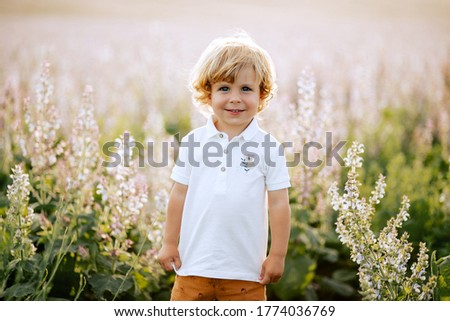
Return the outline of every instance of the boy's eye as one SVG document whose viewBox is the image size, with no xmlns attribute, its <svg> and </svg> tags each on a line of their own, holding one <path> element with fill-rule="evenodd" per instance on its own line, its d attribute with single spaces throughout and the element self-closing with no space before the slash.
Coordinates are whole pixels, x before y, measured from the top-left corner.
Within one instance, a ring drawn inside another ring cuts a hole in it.
<svg viewBox="0 0 450 321">
<path fill-rule="evenodd" d="M 252 89 L 250 87 L 244 86 L 242 89 L 242 91 L 251 91 Z"/>
<path fill-rule="evenodd" d="M 217 90 L 221 91 L 225 91 L 225 92 L 229 90 L 230 89 L 226 86 L 222 86 Z"/>
</svg>

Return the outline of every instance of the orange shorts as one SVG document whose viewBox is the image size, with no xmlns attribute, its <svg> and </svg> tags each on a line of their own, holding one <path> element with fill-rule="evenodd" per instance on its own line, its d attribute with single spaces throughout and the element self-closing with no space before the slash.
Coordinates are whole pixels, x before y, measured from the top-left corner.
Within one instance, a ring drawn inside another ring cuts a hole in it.
<svg viewBox="0 0 450 321">
<path fill-rule="evenodd" d="M 211 301 L 215 300 L 220 301 L 266 301 L 266 287 L 257 282 L 237 280 L 232 280 L 209 278 L 194 276 L 177 276 L 172 290 L 171 301 L 195 301 L 200 300 L 207 301 Z"/>
</svg>

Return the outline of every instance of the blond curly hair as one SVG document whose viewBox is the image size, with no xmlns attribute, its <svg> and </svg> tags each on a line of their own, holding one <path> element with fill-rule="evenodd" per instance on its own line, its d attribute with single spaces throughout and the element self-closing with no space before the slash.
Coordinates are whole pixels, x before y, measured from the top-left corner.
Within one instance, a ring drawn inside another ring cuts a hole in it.
<svg viewBox="0 0 450 321">
<path fill-rule="evenodd" d="M 198 106 L 208 106 L 212 85 L 217 82 L 221 81 L 234 82 L 240 70 L 244 67 L 251 66 L 255 71 L 258 83 L 259 81 L 261 103 L 257 111 L 262 111 L 268 104 L 269 100 L 273 98 L 276 90 L 276 75 L 272 60 L 267 52 L 253 41 L 246 33 L 240 33 L 234 36 L 215 39 L 205 50 L 192 70 L 190 84 L 194 104 Z"/>
</svg>

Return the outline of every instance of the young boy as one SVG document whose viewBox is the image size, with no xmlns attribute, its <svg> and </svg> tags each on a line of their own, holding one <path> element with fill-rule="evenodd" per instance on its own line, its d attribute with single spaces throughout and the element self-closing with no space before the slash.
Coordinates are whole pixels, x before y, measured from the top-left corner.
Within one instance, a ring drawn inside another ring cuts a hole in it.
<svg viewBox="0 0 450 321">
<path fill-rule="evenodd" d="M 196 104 L 207 106 L 213 111 L 205 126 L 194 130 L 182 139 L 178 161 L 173 170 L 171 177 L 175 182 L 169 197 L 163 245 L 157 257 L 165 270 L 174 270 L 177 274 L 170 300 L 266 300 L 265 285 L 279 280 L 283 273 L 290 230 L 290 211 L 288 193 L 290 185 L 285 157 L 278 141 L 269 134 L 260 129 L 255 116 L 265 108 L 275 89 L 275 74 L 269 54 L 248 37 L 243 35 L 214 40 L 203 53 L 194 69 L 192 79 L 193 99 Z M 271 246 L 267 257 L 268 225 L 267 209 L 270 217 Z"/>
</svg>

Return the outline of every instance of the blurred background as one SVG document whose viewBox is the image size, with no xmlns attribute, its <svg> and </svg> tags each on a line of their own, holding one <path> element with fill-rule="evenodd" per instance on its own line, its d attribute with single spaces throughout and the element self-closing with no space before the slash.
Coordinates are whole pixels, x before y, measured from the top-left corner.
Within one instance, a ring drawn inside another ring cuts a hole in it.
<svg viewBox="0 0 450 321">
<path fill-rule="evenodd" d="M 40 298 L 93 299 L 167 299 L 174 275 L 163 273 L 155 262 L 164 216 L 164 205 L 170 185 L 170 168 L 139 168 L 131 177 L 144 187 L 148 200 L 131 215 L 136 215 L 119 238 L 109 228 L 114 206 L 106 201 L 105 190 L 123 182 L 92 167 L 86 168 L 82 178 L 92 202 L 70 209 L 70 222 L 77 215 L 76 223 L 68 225 L 77 236 L 66 248 L 62 233 L 58 247 L 62 260 L 50 255 L 45 266 L 41 260 L 52 238 L 42 236 L 48 226 L 55 232 L 62 205 L 71 192 L 63 183 L 74 138 L 89 131 L 87 142 L 97 141 L 98 158 L 103 157 L 101 146 L 128 131 L 137 140 L 143 142 L 172 141 L 175 133 L 183 135 L 204 122 L 203 116 L 193 107 L 188 86 L 188 74 L 201 53 L 212 39 L 244 30 L 271 54 L 277 71 L 279 91 L 269 106 L 260 116 L 261 124 L 281 141 L 294 141 L 294 148 L 288 152 L 300 151 L 303 144 L 311 140 L 325 142 L 325 132 L 333 132 L 333 142 L 357 140 L 365 145 L 364 165 L 360 173 L 362 193 L 368 197 L 380 172 L 387 176 L 387 192 L 373 219 L 373 229 L 378 232 L 399 209 L 402 195 L 407 194 L 411 200 L 411 219 L 403 225 L 415 247 L 421 240 L 440 257 L 450 254 L 450 185 L 449 181 L 450 131 L 450 0 L 316 0 L 171 1 L 143 0 L 56 0 L 0 0 L 0 35 L 2 43 L 0 54 L 0 182 L 2 223 L 11 204 L 7 196 L 7 186 L 11 184 L 11 168 L 21 162 L 30 176 L 32 189 L 29 202 L 38 216 L 27 232 L 36 249 L 30 264 L 56 271 L 51 280 L 40 274 L 28 281 L 3 266 L 1 297 L 21 300 L 40 292 Z M 331 209 L 327 191 L 333 180 L 343 187 L 348 169 L 334 164 L 313 169 L 300 166 L 291 169 L 292 182 L 291 197 L 293 229 L 285 276 L 282 281 L 269 287 L 269 300 L 331 300 L 360 299 L 356 264 L 350 260 L 348 250 L 341 245 L 334 230 L 337 213 Z M 47 145 L 57 160 L 39 168 L 35 159 L 42 151 L 33 149 L 33 120 L 38 124 L 39 114 L 53 126 L 56 138 Z M 88 105 L 99 132 L 88 126 L 74 131 L 81 112 Z M 3 247 L 13 239 L 4 232 Z M 39 285 L 44 278 L 49 285 L 43 292 Z M 64 151 L 55 152 L 56 145 L 62 142 Z M 45 191 L 47 197 L 39 198 L 39 191 Z M 116 220 L 125 219 L 121 211 Z"/>
<path fill-rule="evenodd" d="M 96 90 L 96 111 L 99 116 L 113 116 L 111 105 L 127 105 L 125 117 L 105 117 L 112 128 L 133 126 L 124 120 L 148 114 L 148 104 L 157 104 L 165 112 L 189 109 L 187 83 L 188 73 L 201 52 L 212 39 L 244 29 L 272 55 L 277 69 L 280 87 L 279 99 L 297 100 L 297 79 L 304 67 L 311 67 L 318 82 L 330 88 L 329 92 L 341 91 L 340 95 L 345 97 L 345 87 L 357 83 L 361 86 L 359 100 L 379 99 L 381 103 L 367 102 L 376 108 L 409 95 L 414 88 L 421 87 L 422 92 L 439 99 L 442 78 L 439 72 L 441 62 L 448 58 L 449 1 L 430 0 L 366 1 L 341 0 L 337 1 L 230 1 L 225 5 L 217 1 L 119 1 L 46 1 L 2 0 L 0 6 L 3 46 L 0 54 L 2 78 L 31 79 L 37 63 L 47 59 L 52 64 L 53 77 L 58 78 L 55 94 L 58 107 L 66 114 L 72 103 L 66 98 L 75 96 L 82 84 L 91 84 Z M 142 95 L 140 102 L 130 96 L 133 92 Z"/>
</svg>

